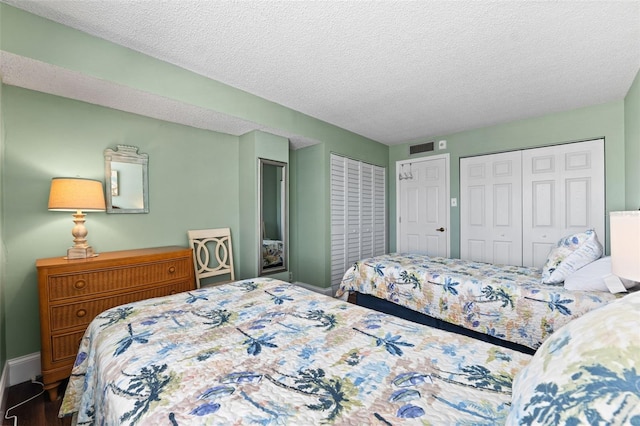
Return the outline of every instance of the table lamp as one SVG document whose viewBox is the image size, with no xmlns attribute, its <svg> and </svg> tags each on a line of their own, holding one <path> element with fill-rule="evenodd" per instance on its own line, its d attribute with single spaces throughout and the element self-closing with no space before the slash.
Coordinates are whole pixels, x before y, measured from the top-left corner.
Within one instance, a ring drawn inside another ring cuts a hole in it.
<svg viewBox="0 0 640 426">
<path fill-rule="evenodd" d="M 74 246 L 70 247 L 67 252 L 67 259 L 80 259 L 93 257 L 97 255 L 92 247 L 88 245 L 86 238 L 88 232 L 85 226 L 85 214 L 82 212 L 93 211 L 105 211 L 106 209 L 103 188 L 101 181 L 89 179 L 77 178 L 63 178 L 57 177 L 52 179 L 51 183 L 48 207 L 49 211 L 76 211 L 73 215 L 75 225 L 72 231 L 74 238 Z"/>
<path fill-rule="evenodd" d="M 640 282 L 640 211 L 617 211 L 615 212 L 610 212 L 610 236 L 611 252 L 612 272 L 615 276 L 636 282 Z"/>
</svg>

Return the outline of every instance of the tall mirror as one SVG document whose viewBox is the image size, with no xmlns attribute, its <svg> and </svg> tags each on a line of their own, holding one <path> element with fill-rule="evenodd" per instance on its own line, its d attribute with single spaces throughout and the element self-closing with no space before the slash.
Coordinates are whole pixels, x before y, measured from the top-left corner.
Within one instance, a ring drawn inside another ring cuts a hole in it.
<svg viewBox="0 0 640 426">
<path fill-rule="evenodd" d="M 259 276 L 287 270 L 287 229 L 288 219 L 287 214 L 288 210 L 287 197 L 287 174 L 286 163 L 263 159 L 259 160 L 259 215 L 260 243 Z"/>
<path fill-rule="evenodd" d="M 116 150 L 106 149 L 104 153 L 105 163 L 105 185 L 107 213 L 149 213 L 148 192 L 148 154 L 139 154 L 137 147 L 122 145 L 118 145 Z"/>
</svg>

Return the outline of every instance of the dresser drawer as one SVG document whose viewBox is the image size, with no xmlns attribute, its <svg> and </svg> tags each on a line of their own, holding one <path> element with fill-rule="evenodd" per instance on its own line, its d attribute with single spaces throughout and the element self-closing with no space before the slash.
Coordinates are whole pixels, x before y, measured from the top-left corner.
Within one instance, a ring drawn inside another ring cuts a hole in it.
<svg viewBox="0 0 640 426">
<path fill-rule="evenodd" d="M 188 290 L 192 288 L 192 282 L 188 278 L 186 281 L 150 288 L 135 292 L 125 293 L 115 296 L 81 302 L 50 307 L 50 326 L 52 332 L 75 326 L 87 325 L 98 315 L 109 308 L 145 299 L 169 295 Z"/>
<path fill-rule="evenodd" d="M 61 335 L 52 336 L 52 361 L 55 362 L 67 359 L 75 359 L 84 333 L 83 331 Z"/>
<path fill-rule="evenodd" d="M 73 298 L 85 295 L 94 295 L 108 291 L 112 292 L 123 289 L 168 281 L 181 279 L 190 277 L 192 273 L 193 263 L 191 258 L 183 258 L 148 264 L 70 274 L 53 274 L 48 277 L 48 292 L 50 301 L 54 301 L 67 298 Z"/>
</svg>

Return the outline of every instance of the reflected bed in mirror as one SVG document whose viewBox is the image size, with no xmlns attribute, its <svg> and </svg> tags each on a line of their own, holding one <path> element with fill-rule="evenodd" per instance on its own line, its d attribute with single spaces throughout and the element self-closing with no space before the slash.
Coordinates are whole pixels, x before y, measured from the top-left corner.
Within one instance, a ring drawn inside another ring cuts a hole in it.
<svg viewBox="0 0 640 426">
<path fill-rule="evenodd" d="M 148 194 L 148 154 L 138 154 L 138 147 L 118 145 L 116 150 L 106 149 L 104 153 L 105 163 L 105 182 L 107 213 L 149 213 Z"/>
<path fill-rule="evenodd" d="M 269 160 L 260 159 L 259 165 L 260 191 L 259 209 L 260 231 L 260 245 L 259 274 L 263 275 L 287 270 L 287 222 L 286 171 L 286 163 Z"/>
</svg>

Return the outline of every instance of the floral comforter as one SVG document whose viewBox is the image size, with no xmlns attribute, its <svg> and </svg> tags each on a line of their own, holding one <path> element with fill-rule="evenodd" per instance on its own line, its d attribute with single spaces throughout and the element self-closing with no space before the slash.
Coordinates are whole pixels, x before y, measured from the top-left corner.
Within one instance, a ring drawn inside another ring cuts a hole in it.
<svg viewBox="0 0 640 426">
<path fill-rule="evenodd" d="M 124 305 L 106 311 L 94 319 L 85 333 L 60 411 L 61 416 L 78 412 L 78 424 L 150 424 L 181 425 L 278 424 L 305 425 L 330 423 L 347 424 L 390 424 L 423 423 L 448 425 L 459 424 L 503 424 L 509 411 L 513 376 L 526 365 L 531 356 L 454 334 L 416 324 L 315 293 L 278 280 L 262 278 L 237 282 Z"/>
<path fill-rule="evenodd" d="M 473 330 L 535 349 L 555 330 L 574 319 L 617 298 L 614 294 L 603 292 L 582 292 L 565 290 L 562 284 L 541 284 L 541 270 L 536 268 L 499 265 L 414 254 L 389 254 L 358 261 L 345 274 L 335 297 L 340 297 L 351 290 L 378 297 L 430 316 Z"/>
</svg>

